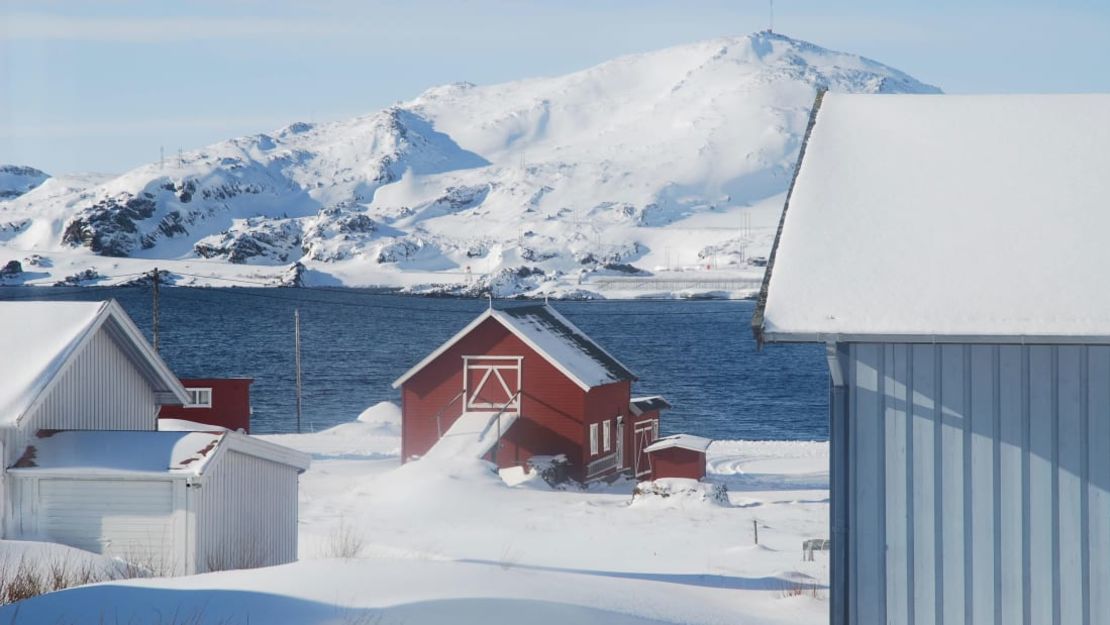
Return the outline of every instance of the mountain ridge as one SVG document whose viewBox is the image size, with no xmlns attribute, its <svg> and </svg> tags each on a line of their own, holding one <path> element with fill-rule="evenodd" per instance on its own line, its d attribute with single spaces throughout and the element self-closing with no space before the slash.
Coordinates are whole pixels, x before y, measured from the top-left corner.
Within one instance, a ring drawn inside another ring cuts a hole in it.
<svg viewBox="0 0 1110 625">
<path fill-rule="evenodd" d="M 132 170 L 108 181 L 60 195 L 31 192 L 0 203 L 0 254 L 26 251 L 59 256 L 62 272 L 90 267 L 132 269 L 156 261 L 220 275 L 236 275 L 276 281 L 294 262 L 304 266 L 305 283 L 396 286 L 418 291 L 474 292 L 488 288 L 499 294 L 565 294 L 579 291 L 593 276 L 659 273 L 699 267 L 737 275 L 757 275 L 760 270 L 746 261 L 770 245 L 765 230 L 777 211 L 774 198 L 786 189 L 811 102 L 817 89 L 872 93 L 934 93 L 940 91 L 882 63 L 764 32 L 624 56 L 567 75 L 482 86 L 457 82 L 427 89 L 416 97 L 368 115 L 325 123 L 294 122 L 272 132 L 233 138 Z"/>
</svg>

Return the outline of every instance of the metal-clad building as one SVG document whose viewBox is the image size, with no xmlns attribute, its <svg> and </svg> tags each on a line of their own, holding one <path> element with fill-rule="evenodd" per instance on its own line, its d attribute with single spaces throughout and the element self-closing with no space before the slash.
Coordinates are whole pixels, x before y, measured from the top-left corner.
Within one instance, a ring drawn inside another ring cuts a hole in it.
<svg viewBox="0 0 1110 625">
<path fill-rule="evenodd" d="M 1109 96 L 831 96 L 818 97 L 752 325 L 758 341 L 825 343 L 830 376 L 831 486 L 831 623 L 1088 625 L 1110 622 L 1110 302 L 1101 274 L 1110 266 L 1110 251 L 1101 234 L 1109 227 L 1110 157 L 1102 147 L 1110 141 Z"/>
<path fill-rule="evenodd" d="M 188 393 L 115 301 L 104 302 L 0 302 L 0 457 L 5 461 L 0 476 L 0 499 L 3 503 L 3 537 L 48 540 L 120 557 L 160 573 L 190 573 L 222 568 L 276 564 L 295 560 L 297 547 L 297 484 L 309 461 L 306 455 L 237 433 L 156 432 L 159 406 L 188 402 Z"/>
<path fill-rule="evenodd" d="M 9 536 L 46 540 L 121 558 L 161 576 L 284 564 L 296 560 L 298 539 L 298 476 L 310 465 L 307 455 L 235 432 L 156 432 L 66 431 L 40 436 L 29 445 L 23 458 L 7 471 L 13 502 Z"/>
</svg>

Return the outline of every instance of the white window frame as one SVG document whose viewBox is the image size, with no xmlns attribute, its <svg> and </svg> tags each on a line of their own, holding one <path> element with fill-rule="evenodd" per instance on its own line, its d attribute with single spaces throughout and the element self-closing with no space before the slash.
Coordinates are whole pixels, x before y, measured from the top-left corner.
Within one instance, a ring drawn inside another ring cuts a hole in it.
<svg viewBox="0 0 1110 625">
<path fill-rule="evenodd" d="M 591 456 L 595 456 L 599 454 L 598 443 L 598 437 L 599 423 L 591 423 L 589 427 L 589 436 L 590 452 Z"/>
<path fill-rule="evenodd" d="M 607 420 L 602 423 L 602 448 L 605 453 L 611 451 L 612 443 L 611 428 L 611 424 L 610 420 Z"/>
<path fill-rule="evenodd" d="M 185 408 L 211 408 L 213 405 L 213 396 L 211 387 L 187 387 L 186 389 L 190 398 L 190 402 L 184 405 Z M 200 397 L 202 393 L 207 393 L 207 402 L 199 401 Z"/>
</svg>

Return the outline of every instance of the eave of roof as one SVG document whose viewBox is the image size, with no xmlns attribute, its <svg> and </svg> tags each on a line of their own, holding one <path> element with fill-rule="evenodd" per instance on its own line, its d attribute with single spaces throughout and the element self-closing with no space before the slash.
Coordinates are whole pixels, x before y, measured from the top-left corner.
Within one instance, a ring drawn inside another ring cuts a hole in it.
<svg viewBox="0 0 1110 625">
<path fill-rule="evenodd" d="M 771 279 L 784 229 L 787 214 L 803 162 L 807 147 L 817 120 L 818 113 L 827 90 L 822 88 L 817 91 L 800 148 L 794 171 L 777 228 L 775 237 L 765 270 L 761 287 L 756 306 L 751 319 L 751 327 L 756 344 L 758 350 L 766 341 L 764 321 Z"/>
</svg>

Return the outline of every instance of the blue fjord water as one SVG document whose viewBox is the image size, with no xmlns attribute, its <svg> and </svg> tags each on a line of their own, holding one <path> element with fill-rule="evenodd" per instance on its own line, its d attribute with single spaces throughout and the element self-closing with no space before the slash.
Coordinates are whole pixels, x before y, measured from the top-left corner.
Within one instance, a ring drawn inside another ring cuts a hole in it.
<svg viewBox="0 0 1110 625">
<path fill-rule="evenodd" d="M 173 370 L 183 377 L 252 376 L 253 428 L 257 433 L 295 432 L 294 309 L 300 309 L 302 330 L 303 429 L 318 430 L 353 419 L 366 407 L 382 400 L 400 401 L 390 382 L 464 326 L 488 305 L 484 300 L 406 297 L 360 289 L 162 288 L 160 292 L 160 351 Z M 749 329 L 753 301 L 641 301 L 553 302 L 554 306 L 639 375 L 633 393 L 665 395 L 675 407 L 662 418 L 662 433 L 688 432 L 713 438 L 748 439 L 827 440 L 827 379 L 822 348 L 811 345 L 776 345 L 757 351 Z M 77 289 L 0 287 L 0 299 L 89 300 L 116 298 L 149 337 L 151 329 L 151 292 L 147 287 Z M 520 302 L 498 301 L 496 307 L 514 306 Z"/>
</svg>

